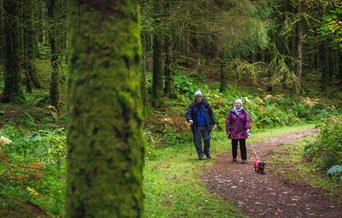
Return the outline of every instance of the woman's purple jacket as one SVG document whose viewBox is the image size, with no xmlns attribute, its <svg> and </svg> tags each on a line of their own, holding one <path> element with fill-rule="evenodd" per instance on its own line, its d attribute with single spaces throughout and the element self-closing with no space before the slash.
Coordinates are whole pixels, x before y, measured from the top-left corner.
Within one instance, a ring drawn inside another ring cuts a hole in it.
<svg viewBox="0 0 342 218">
<path fill-rule="evenodd" d="M 226 130 L 229 135 L 230 133 L 230 138 L 233 139 L 244 139 L 248 138 L 247 131 L 249 128 L 250 130 L 250 118 L 248 113 L 246 110 L 242 109 L 239 114 L 239 115 L 235 112 L 232 110 L 227 114 L 226 123 Z"/>
</svg>

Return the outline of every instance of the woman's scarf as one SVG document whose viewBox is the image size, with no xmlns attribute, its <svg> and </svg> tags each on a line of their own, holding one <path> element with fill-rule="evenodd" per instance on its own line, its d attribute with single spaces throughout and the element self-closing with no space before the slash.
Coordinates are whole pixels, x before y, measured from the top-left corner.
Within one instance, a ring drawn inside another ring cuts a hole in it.
<svg viewBox="0 0 342 218">
<path fill-rule="evenodd" d="M 233 110 L 238 116 L 239 114 L 243 109 L 242 105 L 240 109 L 238 109 L 234 106 Z"/>
</svg>

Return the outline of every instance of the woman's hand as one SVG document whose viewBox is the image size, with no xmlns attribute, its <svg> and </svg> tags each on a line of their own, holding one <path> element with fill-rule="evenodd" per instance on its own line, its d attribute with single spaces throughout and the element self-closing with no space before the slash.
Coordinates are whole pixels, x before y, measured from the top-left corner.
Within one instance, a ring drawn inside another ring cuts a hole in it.
<svg viewBox="0 0 342 218">
<path fill-rule="evenodd" d="M 229 139 L 231 139 L 231 135 L 229 131 L 230 130 L 226 130 L 226 132 L 228 136 Z"/>
</svg>

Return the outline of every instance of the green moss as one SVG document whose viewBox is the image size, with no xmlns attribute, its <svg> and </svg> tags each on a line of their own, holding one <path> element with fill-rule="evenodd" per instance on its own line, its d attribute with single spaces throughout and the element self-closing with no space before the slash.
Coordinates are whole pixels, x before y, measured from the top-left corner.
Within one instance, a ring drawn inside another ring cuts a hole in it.
<svg viewBox="0 0 342 218">
<path fill-rule="evenodd" d="M 70 66 L 68 106 L 70 117 L 67 140 L 68 144 L 68 159 L 66 217 L 141 217 L 143 210 L 142 174 L 143 164 L 144 144 L 142 132 L 142 115 L 140 89 L 140 60 L 141 52 L 138 1 L 120 1 L 108 7 L 99 7 L 88 1 L 84 1 L 80 6 L 76 1 L 72 1 L 69 8 L 71 12 L 69 23 L 71 28 L 71 37 Z"/>
</svg>

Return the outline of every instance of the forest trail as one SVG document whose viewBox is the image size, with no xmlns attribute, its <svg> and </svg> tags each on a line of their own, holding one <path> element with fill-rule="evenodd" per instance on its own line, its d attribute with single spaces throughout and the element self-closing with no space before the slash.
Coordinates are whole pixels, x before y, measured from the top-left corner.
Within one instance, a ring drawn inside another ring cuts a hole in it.
<svg viewBox="0 0 342 218">
<path fill-rule="evenodd" d="M 217 157 L 215 162 L 208 170 L 208 174 L 204 176 L 204 180 L 210 191 L 222 197 L 229 202 L 236 205 L 250 217 L 341 217 L 342 213 L 342 206 L 335 197 L 329 196 L 321 190 L 312 188 L 301 184 L 294 184 L 284 181 L 276 175 L 266 165 L 266 175 L 262 175 L 255 173 L 252 163 L 255 158 L 250 144 L 247 140 L 248 148 L 248 156 L 250 163 L 244 164 L 232 163 L 231 152 L 227 152 Z M 267 161 L 267 157 L 278 145 L 291 143 L 302 138 L 315 134 L 319 130 L 315 129 L 310 129 L 302 132 L 293 133 L 277 137 L 260 142 L 254 143 L 258 150 L 261 160 Z"/>
</svg>

